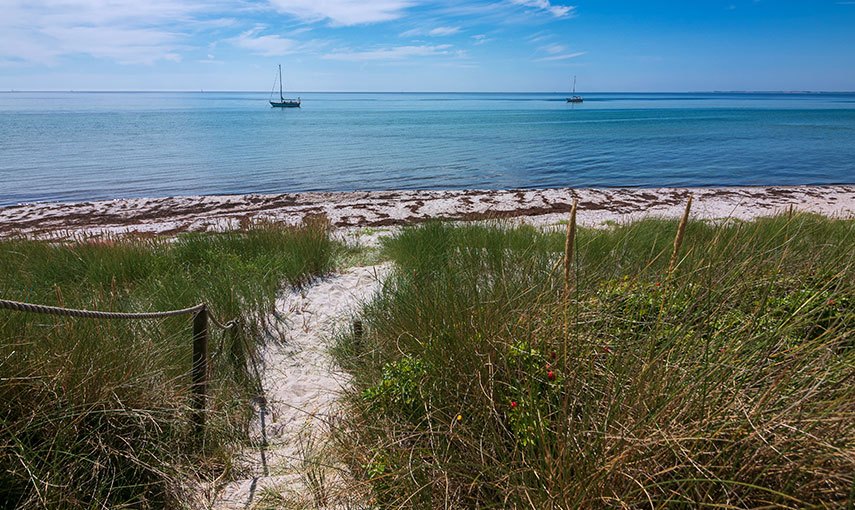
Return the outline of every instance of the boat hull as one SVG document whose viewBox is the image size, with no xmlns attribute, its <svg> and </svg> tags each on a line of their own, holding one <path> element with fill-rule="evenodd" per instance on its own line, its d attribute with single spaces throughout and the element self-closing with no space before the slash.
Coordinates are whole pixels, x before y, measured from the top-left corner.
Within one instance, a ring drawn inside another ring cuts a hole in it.
<svg viewBox="0 0 855 510">
<path fill-rule="evenodd" d="M 567 98 L 567 102 L 570 103 L 581 103 L 585 100 L 583 98 L 579 97 L 570 97 L 572 98 Z"/>
<path fill-rule="evenodd" d="M 298 108 L 302 105 L 300 101 L 290 101 L 276 102 L 270 101 L 270 105 L 275 108 Z"/>
</svg>

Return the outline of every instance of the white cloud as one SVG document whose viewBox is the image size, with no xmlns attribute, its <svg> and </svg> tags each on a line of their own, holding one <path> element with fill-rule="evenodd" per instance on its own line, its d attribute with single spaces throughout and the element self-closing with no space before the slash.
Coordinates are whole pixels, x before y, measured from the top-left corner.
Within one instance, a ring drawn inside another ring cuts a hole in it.
<svg viewBox="0 0 855 510">
<path fill-rule="evenodd" d="M 301 49 L 301 45 L 297 40 L 282 37 L 278 35 L 260 35 L 267 27 L 263 25 L 256 25 L 255 27 L 242 33 L 235 37 L 225 40 L 238 47 L 249 50 L 256 54 L 264 56 L 279 56 L 296 53 Z"/>
<path fill-rule="evenodd" d="M 433 36 L 445 36 L 457 34 L 461 31 L 461 27 L 438 27 L 428 31 L 428 35 Z"/>
<path fill-rule="evenodd" d="M 508 0 L 513 4 L 536 8 L 548 12 L 554 16 L 560 18 L 573 17 L 577 8 L 573 6 L 555 5 L 551 4 L 550 0 Z"/>
<path fill-rule="evenodd" d="M 575 53 L 565 54 L 535 59 L 535 62 L 558 61 L 561 60 L 565 60 L 575 58 L 583 55 L 587 52 L 577 52 Z"/>
<path fill-rule="evenodd" d="M 403 60 L 413 57 L 418 57 L 444 55 L 450 54 L 451 45 L 445 44 L 440 45 L 402 46 L 364 51 L 338 50 L 322 56 L 325 59 L 359 62 L 368 61 L 399 60 Z"/>
<path fill-rule="evenodd" d="M 416 28 L 400 33 L 399 37 L 407 38 L 421 36 L 439 37 L 453 35 L 461 32 L 461 28 L 456 26 L 450 26 L 448 27 L 438 27 L 431 29 Z"/>
<path fill-rule="evenodd" d="M 124 64 L 150 64 L 159 59 L 176 61 L 176 55 L 172 50 L 176 48 L 177 35 L 157 29 L 96 27 L 75 26 L 77 27 L 50 27 L 42 29 L 42 33 L 57 41 L 62 41 L 61 51 L 66 54 L 87 54 L 97 58 L 108 58 Z"/>
<path fill-rule="evenodd" d="M 129 64 L 150 64 L 158 60 L 179 61 L 181 56 L 176 52 L 185 48 L 186 32 L 196 30 L 196 23 L 219 24 L 217 20 L 197 21 L 197 15 L 217 8 L 218 3 L 204 3 L 194 0 L 148 0 L 144 2 L 133 0 L 3 0 L 3 14 L 0 18 L 0 59 L 7 58 L 19 61 L 53 65 L 64 55 L 83 54 Z"/>
<path fill-rule="evenodd" d="M 544 41 L 555 38 L 555 34 L 548 32 L 540 31 L 527 37 L 526 40 L 532 43 L 536 43 Z"/>
<path fill-rule="evenodd" d="M 205 59 L 201 59 L 197 60 L 197 62 L 205 64 L 211 64 L 222 65 L 225 63 L 224 62 L 216 59 L 214 55 L 210 54 L 207 54 L 207 58 Z"/>
<path fill-rule="evenodd" d="M 332 25 L 346 26 L 382 22 L 396 19 L 401 17 L 405 9 L 413 5 L 411 0 L 381 0 L 371 1 L 349 0 L 269 0 L 271 6 L 280 12 L 289 14 L 306 21 L 314 22 L 329 19 Z"/>
<path fill-rule="evenodd" d="M 476 45 L 480 45 L 485 43 L 491 40 L 484 34 L 477 34 L 472 36 L 471 36 L 473 40 L 473 44 Z"/>
<path fill-rule="evenodd" d="M 548 53 L 553 55 L 565 52 L 567 48 L 560 44 L 552 43 L 547 45 L 539 47 L 538 50 Z"/>
</svg>

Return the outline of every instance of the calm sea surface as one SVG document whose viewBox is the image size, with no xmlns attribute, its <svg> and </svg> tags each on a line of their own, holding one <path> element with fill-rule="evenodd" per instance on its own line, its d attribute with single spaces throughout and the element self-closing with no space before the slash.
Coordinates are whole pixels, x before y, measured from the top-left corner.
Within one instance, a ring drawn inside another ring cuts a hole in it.
<svg viewBox="0 0 855 510">
<path fill-rule="evenodd" d="M 660 186 L 777 185 L 855 183 L 855 94 L 585 94 L 584 105 L 568 105 L 563 94 L 494 94 L 302 93 L 302 109 L 271 109 L 265 93 L 41 93 L 0 92 L 0 206 L 32 201 L 65 201 L 200 194 L 407 189 Z"/>
</svg>

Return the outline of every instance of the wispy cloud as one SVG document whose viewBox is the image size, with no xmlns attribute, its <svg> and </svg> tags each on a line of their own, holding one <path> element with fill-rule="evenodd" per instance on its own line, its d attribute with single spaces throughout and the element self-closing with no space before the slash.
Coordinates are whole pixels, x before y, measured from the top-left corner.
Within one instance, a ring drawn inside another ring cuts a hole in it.
<svg viewBox="0 0 855 510">
<path fill-rule="evenodd" d="M 289 14 L 305 21 L 313 22 L 329 20 L 332 25 L 347 26 L 374 23 L 393 20 L 401 17 L 405 9 L 413 5 L 411 0 L 378 0 L 374 1 L 348 0 L 269 0 L 271 6 L 280 12 Z"/>
<path fill-rule="evenodd" d="M 490 41 L 492 39 L 488 38 L 485 34 L 478 34 L 471 36 L 473 40 L 473 44 L 476 45 L 480 45 Z"/>
<path fill-rule="evenodd" d="M 226 19 L 202 19 L 199 14 L 216 12 L 219 7 L 217 1 L 209 4 L 194 0 L 150 0 L 143 2 L 132 0 L 4 0 L 0 20 L 0 59 L 9 58 L 18 61 L 54 65 L 62 56 L 83 54 L 127 64 L 150 64 L 159 60 L 180 61 L 179 50 L 186 49 L 186 36 L 204 24 L 210 26 L 226 26 L 230 21 Z"/>
<path fill-rule="evenodd" d="M 256 25 L 255 27 L 242 33 L 235 37 L 226 39 L 226 41 L 238 47 L 249 50 L 253 53 L 265 56 L 278 56 L 296 53 L 301 47 L 300 42 L 294 39 L 286 38 L 274 34 L 270 35 L 262 35 L 260 34 L 268 28 L 264 25 Z"/>
<path fill-rule="evenodd" d="M 213 64 L 220 65 L 224 64 L 224 62 L 219 60 L 216 60 L 215 56 L 211 54 L 207 54 L 207 58 L 205 59 L 201 59 L 197 60 L 197 62 L 205 64 Z"/>
<path fill-rule="evenodd" d="M 428 31 L 428 35 L 433 36 L 444 36 L 453 35 L 461 32 L 461 27 L 438 27 Z"/>
<path fill-rule="evenodd" d="M 421 36 L 426 36 L 437 37 L 448 36 L 460 33 L 461 32 L 461 28 L 457 26 L 447 26 L 445 27 L 438 27 L 431 29 L 416 28 L 403 32 L 398 36 L 406 38 Z"/>
<path fill-rule="evenodd" d="M 577 52 L 575 53 L 565 54 L 549 56 L 550 57 L 545 57 L 533 60 L 536 62 L 540 62 L 555 61 L 565 60 L 575 58 L 583 55 L 587 52 Z"/>
<path fill-rule="evenodd" d="M 161 30 L 142 28 L 131 28 L 93 27 L 78 26 L 74 27 L 46 27 L 41 32 L 54 40 L 63 42 L 61 50 L 68 54 L 87 54 L 97 58 L 107 58 L 126 64 L 151 63 L 156 60 L 181 61 L 180 56 L 174 51 L 178 46 L 175 42 L 179 36 Z"/>
<path fill-rule="evenodd" d="M 555 34 L 549 32 L 541 31 L 530 35 L 526 39 L 527 41 L 533 43 L 537 43 L 551 39 L 556 38 Z"/>
<path fill-rule="evenodd" d="M 548 0 L 508 0 L 514 4 L 529 7 L 545 11 L 556 17 L 561 18 L 573 17 L 577 8 L 574 6 L 558 5 L 554 5 Z"/>
<path fill-rule="evenodd" d="M 419 57 L 445 55 L 451 54 L 450 48 L 453 47 L 448 44 L 438 45 L 401 46 L 362 51 L 354 51 L 345 49 L 332 52 L 322 56 L 323 59 L 358 62 L 373 61 L 384 61 L 405 60 L 411 57 Z"/>
<path fill-rule="evenodd" d="M 547 45 L 539 47 L 538 50 L 553 55 L 565 52 L 567 50 L 566 46 L 560 44 L 552 43 Z"/>
</svg>

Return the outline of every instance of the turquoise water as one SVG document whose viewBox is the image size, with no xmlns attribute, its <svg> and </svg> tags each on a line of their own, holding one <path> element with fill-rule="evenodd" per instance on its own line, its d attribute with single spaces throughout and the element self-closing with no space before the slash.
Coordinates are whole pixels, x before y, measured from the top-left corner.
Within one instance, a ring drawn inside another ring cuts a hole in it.
<svg viewBox="0 0 855 510">
<path fill-rule="evenodd" d="M 661 186 L 777 185 L 855 183 L 855 94 L 585 94 L 585 104 L 567 105 L 564 94 L 494 94 L 302 93 L 302 109 L 271 109 L 265 93 L 31 93 L 0 92 L 0 206 L 32 201 L 67 201 L 200 194 L 406 189 Z"/>
</svg>

